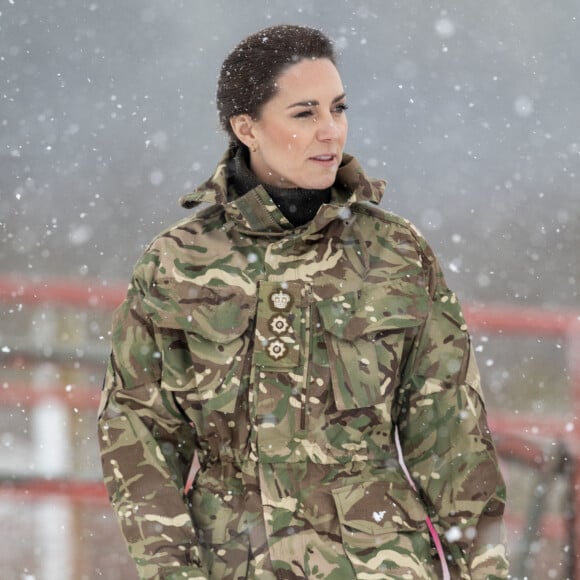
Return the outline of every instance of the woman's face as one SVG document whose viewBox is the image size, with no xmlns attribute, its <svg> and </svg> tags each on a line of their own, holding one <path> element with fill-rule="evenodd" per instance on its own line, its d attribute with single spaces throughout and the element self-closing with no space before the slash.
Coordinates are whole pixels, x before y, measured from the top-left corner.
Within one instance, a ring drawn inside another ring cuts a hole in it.
<svg viewBox="0 0 580 580">
<path fill-rule="evenodd" d="M 260 118 L 256 120 L 245 118 L 249 125 L 247 137 L 250 142 L 244 141 L 250 148 L 250 164 L 252 170 L 261 182 L 285 188 L 297 187 L 315 189 L 326 189 L 334 183 L 347 135 L 346 103 L 344 90 L 340 76 L 334 64 L 328 59 L 309 60 L 305 59 L 287 68 L 277 79 L 277 93 L 263 106 Z"/>
</svg>

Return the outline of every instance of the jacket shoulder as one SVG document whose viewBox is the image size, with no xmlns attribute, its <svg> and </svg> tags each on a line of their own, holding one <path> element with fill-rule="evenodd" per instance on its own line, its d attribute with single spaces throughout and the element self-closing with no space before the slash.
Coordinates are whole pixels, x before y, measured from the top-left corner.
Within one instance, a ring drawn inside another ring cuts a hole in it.
<svg viewBox="0 0 580 580">
<path fill-rule="evenodd" d="M 159 232 L 151 241 L 147 247 L 146 251 L 155 247 L 159 242 L 165 238 L 180 235 L 179 232 L 188 232 L 192 233 L 197 232 L 201 234 L 210 229 L 217 219 L 221 225 L 220 217 L 224 214 L 224 207 L 219 204 L 210 204 L 199 208 L 189 215 L 172 224 Z"/>
<path fill-rule="evenodd" d="M 162 268 L 172 256 L 176 257 L 185 251 L 186 247 L 200 247 L 204 245 L 203 238 L 207 233 L 223 226 L 223 218 L 224 208 L 219 204 L 211 204 L 198 209 L 188 216 L 176 222 L 162 230 L 150 241 L 137 261 L 133 271 L 133 278 L 144 280 L 144 286 L 148 285 Z"/>
<path fill-rule="evenodd" d="M 387 227 L 393 227 L 402 232 L 406 232 L 415 240 L 422 250 L 426 249 L 428 245 L 426 240 L 419 230 L 410 220 L 383 208 L 373 203 L 364 201 L 355 203 L 351 207 L 353 214 L 357 214 L 379 223 Z"/>
</svg>

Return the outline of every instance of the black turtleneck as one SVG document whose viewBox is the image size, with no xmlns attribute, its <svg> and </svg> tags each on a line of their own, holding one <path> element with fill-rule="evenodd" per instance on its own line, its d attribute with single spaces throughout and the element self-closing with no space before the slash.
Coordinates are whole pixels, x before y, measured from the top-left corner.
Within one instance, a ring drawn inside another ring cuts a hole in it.
<svg viewBox="0 0 580 580">
<path fill-rule="evenodd" d="M 283 215 L 296 227 L 306 224 L 313 219 L 321 205 L 330 201 L 331 197 L 331 188 L 323 189 L 281 188 L 260 182 L 249 167 L 243 147 L 239 147 L 235 154 L 232 174 L 230 178 L 239 194 L 242 195 L 259 185 L 263 186 Z"/>
</svg>

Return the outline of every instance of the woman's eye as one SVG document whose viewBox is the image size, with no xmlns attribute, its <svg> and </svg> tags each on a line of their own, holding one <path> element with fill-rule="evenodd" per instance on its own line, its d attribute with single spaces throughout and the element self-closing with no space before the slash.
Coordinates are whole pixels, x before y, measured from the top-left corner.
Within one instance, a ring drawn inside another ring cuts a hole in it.
<svg viewBox="0 0 580 580">
<path fill-rule="evenodd" d="M 307 118 L 315 116 L 315 110 L 308 109 L 299 112 L 294 115 L 294 118 Z M 342 103 L 335 106 L 331 110 L 332 114 L 342 114 L 348 109 L 348 105 L 346 103 Z"/>
</svg>

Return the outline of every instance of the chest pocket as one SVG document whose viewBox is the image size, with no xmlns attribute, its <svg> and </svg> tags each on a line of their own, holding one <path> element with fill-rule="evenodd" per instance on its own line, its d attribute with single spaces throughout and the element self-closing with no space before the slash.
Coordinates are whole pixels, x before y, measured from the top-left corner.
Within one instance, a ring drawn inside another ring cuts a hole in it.
<svg viewBox="0 0 580 580">
<path fill-rule="evenodd" d="M 244 362 L 244 355 L 248 348 L 250 322 L 255 309 L 255 299 L 236 287 L 221 288 L 205 287 L 169 279 L 158 283 L 154 294 L 149 295 L 145 301 L 145 308 L 154 324 L 159 353 L 162 360 L 162 389 L 180 392 L 179 399 L 195 402 L 203 401 L 205 411 L 217 410 L 233 413 Z"/>
<path fill-rule="evenodd" d="M 407 346 L 427 315 L 427 295 L 423 288 L 404 280 L 395 280 L 385 284 L 371 285 L 360 290 L 319 302 L 317 306 L 324 332 L 329 361 L 333 392 L 337 409 L 344 410 L 373 406 L 383 402 L 399 383 Z"/>
</svg>

